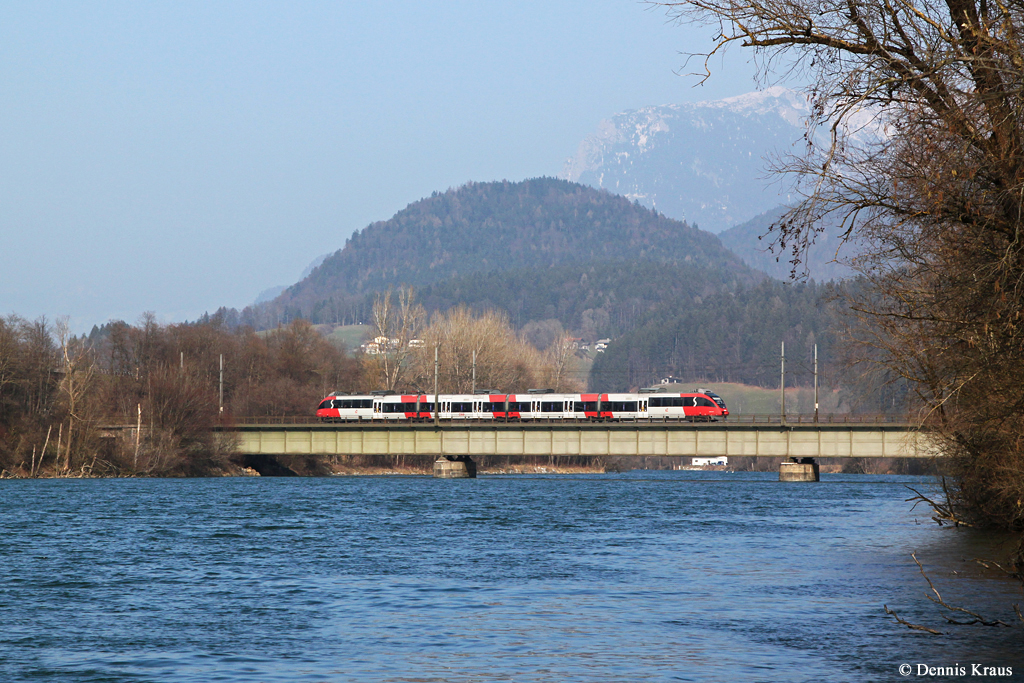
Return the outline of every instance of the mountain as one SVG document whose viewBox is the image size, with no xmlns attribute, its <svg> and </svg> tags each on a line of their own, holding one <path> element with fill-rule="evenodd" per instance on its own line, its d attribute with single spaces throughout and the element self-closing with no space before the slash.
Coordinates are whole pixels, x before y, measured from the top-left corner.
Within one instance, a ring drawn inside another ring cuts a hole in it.
<svg viewBox="0 0 1024 683">
<path fill-rule="evenodd" d="M 645 321 L 617 339 L 596 359 L 591 371 L 591 386 L 622 390 L 650 384 L 655 378 L 670 375 L 694 381 L 733 382 L 764 386 L 779 385 L 780 341 L 786 344 L 788 381 L 794 385 L 806 385 L 811 376 L 809 363 L 814 345 L 818 345 L 822 360 L 821 370 L 830 382 L 836 382 L 835 310 L 822 302 L 829 292 L 828 286 L 815 283 L 787 283 L 767 279 L 754 286 L 739 288 L 697 301 L 691 295 L 668 298 L 650 311 Z"/>
<path fill-rule="evenodd" d="M 258 293 L 253 304 L 259 304 L 271 301 L 277 297 L 288 288 L 285 284 L 265 289 Z M 329 253 L 320 255 L 311 261 L 304 269 L 299 277 L 299 280 L 304 279 L 310 275 L 314 269 L 320 265 L 330 255 Z"/>
<path fill-rule="evenodd" d="M 723 244 L 743 259 L 745 263 L 780 280 L 787 280 L 794 271 L 791 251 L 769 250 L 775 236 L 769 233 L 769 228 L 782 217 L 786 210 L 786 206 L 778 206 L 741 224 L 722 232 L 718 235 Z M 854 270 L 840 261 L 850 258 L 858 252 L 857 245 L 852 242 L 843 243 L 841 226 L 836 222 L 825 224 L 796 270 L 797 276 L 806 276 L 821 282 L 846 278 L 855 275 Z"/>
<path fill-rule="evenodd" d="M 626 198 L 572 182 L 551 178 L 539 178 L 516 182 L 472 183 L 414 202 L 388 220 L 375 223 L 352 235 L 343 248 L 328 257 L 306 277 L 279 295 L 271 304 L 308 317 L 321 302 L 362 299 L 362 295 L 402 284 L 420 287 L 473 274 L 530 269 L 548 269 L 575 264 L 642 262 L 654 264 L 689 265 L 752 277 L 752 272 L 713 235 L 667 217 Z"/>
<path fill-rule="evenodd" d="M 600 261 L 547 268 L 533 268 L 482 273 L 445 280 L 421 289 L 417 297 L 430 310 L 443 310 L 461 303 L 478 310 L 495 309 L 506 311 L 515 327 L 525 328 L 532 323 L 558 321 L 562 327 L 589 341 L 604 337 L 617 338 L 643 324 L 668 301 L 687 309 L 699 305 L 702 300 L 714 300 L 752 286 L 766 279 L 764 275 L 749 269 L 710 268 L 698 262 L 666 263 L 634 260 L 623 262 Z"/>
<path fill-rule="evenodd" d="M 801 121 L 809 112 L 805 96 L 778 86 L 761 91 L 716 101 L 648 107 L 621 113 L 601 123 L 596 133 L 582 141 L 576 155 L 566 161 L 561 177 L 628 197 L 669 216 L 717 233 L 793 199 L 779 180 L 766 180 L 769 157 L 803 151 L 800 146 L 805 130 Z"/>
<path fill-rule="evenodd" d="M 747 265 L 715 236 L 607 191 L 555 178 L 540 178 L 517 182 L 472 183 L 416 201 L 387 220 L 374 223 L 357 233 L 304 278 L 270 301 L 223 318 L 264 329 L 301 317 L 316 323 L 368 322 L 375 294 L 390 287 L 414 285 L 417 299 L 431 313 L 464 304 L 475 310 L 502 309 L 526 337 L 539 340 L 567 332 L 592 341 L 605 336 L 613 340 L 595 364 L 591 384 L 621 387 L 641 386 L 671 373 L 682 378 L 710 376 L 771 383 L 773 375 L 764 364 L 781 337 L 800 345 L 821 337 L 826 314 L 818 305 L 820 285 L 794 289 Z"/>
</svg>

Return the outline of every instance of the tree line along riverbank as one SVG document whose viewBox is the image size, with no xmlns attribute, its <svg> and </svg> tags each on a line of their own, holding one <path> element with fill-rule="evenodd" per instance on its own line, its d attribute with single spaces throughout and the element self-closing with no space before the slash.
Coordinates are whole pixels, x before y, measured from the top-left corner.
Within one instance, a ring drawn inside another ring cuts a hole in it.
<svg viewBox="0 0 1024 683">
<path fill-rule="evenodd" d="M 467 391 L 472 371 L 479 386 L 499 386 L 511 392 L 546 385 L 561 390 L 581 390 L 582 381 L 565 344 L 542 353 L 518 337 L 505 316 L 494 312 L 472 313 L 461 307 L 426 318 L 424 310 L 402 294 L 393 310 L 391 293 L 379 299 L 374 309 L 378 331 L 405 343 L 393 352 L 350 355 L 343 345 L 328 340 L 304 319 L 272 330 L 257 332 L 247 327 L 229 327 L 216 317 L 196 323 L 160 325 L 148 314 L 136 326 L 114 321 L 84 337 L 70 334 L 66 321 L 28 320 L 13 315 L 0 319 L 0 470 L 11 476 L 202 476 L 237 472 L 235 446 L 229 437 L 215 434 L 215 425 L 232 423 L 236 416 L 310 416 L 322 398 L 332 391 L 361 393 L 379 389 L 404 390 L 433 383 L 434 346 L 441 347 L 442 388 Z M 132 436 L 112 436 L 104 425 L 135 425 Z M 426 342 L 416 347 L 409 342 L 416 336 Z"/>
</svg>

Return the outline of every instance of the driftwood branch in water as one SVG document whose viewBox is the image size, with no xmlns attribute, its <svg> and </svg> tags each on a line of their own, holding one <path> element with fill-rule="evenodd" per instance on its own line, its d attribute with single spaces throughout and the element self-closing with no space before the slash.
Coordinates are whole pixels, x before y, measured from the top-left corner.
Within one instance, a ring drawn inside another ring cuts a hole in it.
<svg viewBox="0 0 1024 683">
<path fill-rule="evenodd" d="M 927 632 L 936 635 L 943 635 L 942 632 L 921 625 L 913 624 L 899 617 L 897 613 L 887 607 L 887 605 L 883 605 L 884 609 L 886 613 L 894 617 L 897 622 L 913 630 L 917 630 Z"/>
<path fill-rule="evenodd" d="M 970 625 L 978 623 L 988 626 L 1000 626 L 1010 627 L 1010 625 L 1000 620 L 988 620 L 978 613 L 959 607 L 953 606 L 944 601 L 932 582 L 925 572 L 921 563 L 916 557 L 915 553 L 910 554 L 918 566 L 920 571 L 934 594 L 935 598 L 926 593 L 926 597 L 933 602 L 953 612 L 957 612 L 965 614 L 974 618 L 970 621 L 958 621 L 946 615 L 942 616 L 950 623 L 956 625 Z"/>
<path fill-rule="evenodd" d="M 1020 565 L 1016 562 L 1008 567 L 1003 566 L 997 562 L 990 560 L 982 560 L 975 557 L 974 561 L 987 569 L 994 567 L 1000 571 L 1006 573 L 1018 581 L 1024 586 L 1024 570 L 1023 572 Z M 1017 620 L 1024 625 L 1024 614 L 1021 613 L 1021 604 L 1014 602 L 1014 611 L 1017 615 Z M 1020 557 L 1021 552 L 1021 548 L 1017 547 L 1017 556 Z"/>
<path fill-rule="evenodd" d="M 919 504 L 923 502 L 930 506 L 935 514 L 931 518 L 941 525 L 945 522 L 950 522 L 957 526 L 973 526 L 956 516 L 953 506 L 950 500 L 948 489 L 946 485 L 945 478 L 943 478 L 942 483 L 947 502 L 945 504 L 937 502 L 926 496 L 912 487 L 904 485 L 905 487 L 917 495 L 905 500 L 908 502 L 914 501 L 913 510 Z"/>
<path fill-rule="evenodd" d="M 1005 567 L 1001 564 L 990 560 L 986 560 L 975 558 L 974 561 L 987 569 L 996 569 L 1011 577 L 1016 579 L 1021 582 L 1023 588 L 1024 586 L 1024 567 L 1021 566 L 1020 559 L 1022 550 L 1019 546 L 1015 553 L 1017 559 L 1012 559 L 1009 567 Z"/>
</svg>

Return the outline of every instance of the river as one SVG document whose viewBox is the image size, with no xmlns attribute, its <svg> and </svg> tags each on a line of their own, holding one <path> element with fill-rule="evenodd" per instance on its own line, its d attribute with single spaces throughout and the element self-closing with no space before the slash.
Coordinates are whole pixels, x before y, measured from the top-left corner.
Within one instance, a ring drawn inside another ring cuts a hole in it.
<svg viewBox="0 0 1024 683">
<path fill-rule="evenodd" d="M 1013 668 L 1013 675 L 998 680 L 1024 680 L 1024 638 L 1020 627 L 948 626 L 925 594 L 928 588 L 909 554 L 914 550 L 945 599 L 1014 623 L 1011 603 L 1023 601 L 1019 585 L 970 561 L 1005 553 L 1006 539 L 970 530 L 936 526 L 925 509 L 911 510 L 905 485 L 930 486 L 929 478 L 826 474 L 818 484 L 779 484 L 776 474 L 637 470 L 625 474 L 483 476 L 474 480 L 436 480 L 428 477 L 242 478 L 174 480 L 7 480 L 0 482 L 0 680 L 120 682 L 549 681 L 805 681 L 972 680 L 971 665 Z M 885 604 L 908 620 L 945 632 L 941 637 L 910 630 L 883 613 Z M 921 667 L 966 667 L 966 674 L 944 677 Z M 899 675 L 902 663 L 914 667 L 909 677 Z"/>
</svg>

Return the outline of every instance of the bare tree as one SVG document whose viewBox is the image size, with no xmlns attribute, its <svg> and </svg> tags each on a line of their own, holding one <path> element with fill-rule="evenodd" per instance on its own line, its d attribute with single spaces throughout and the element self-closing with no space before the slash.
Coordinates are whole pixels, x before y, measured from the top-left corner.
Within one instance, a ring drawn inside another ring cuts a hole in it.
<svg viewBox="0 0 1024 683">
<path fill-rule="evenodd" d="M 754 50 L 764 79 L 793 74 L 809 81 L 810 118 L 803 153 L 776 160 L 775 170 L 793 174 L 805 199 L 773 228 L 777 247 L 789 252 L 795 271 L 826 218 L 841 221 L 847 238 L 859 240 L 864 253 L 852 262 L 865 278 L 850 290 L 850 339 L 859 344 L 861 357 L 910 382 L 929 420 L 957 462 L 957 483 L 952 496 L 967 518 L 1014 529 L 1024 523 L 1024 368 L 1024 223 L 1024 5 L 1020 1 L 956 0 L 691 0 L 661 4 L 678 20 L 711 26 L 717 42 L 704 59 L 704 78 L 713 55 L 735 43 Z"/>
<path fill-rule="evenodd" d="M 372 311 L 374 334 L 375 353 L 366 355 L 367 373 L 368 379 L 382 389 L 394 391 L 403 379 L 409 355 L 412 349 L 410 344 L 420 332 L 425 315 L 423 307 L 415 303 L 414 290 L 410 287 L 400 287 L 397 293 L 397 301 L 394 293 L 390 288 L 383 294 L 376 294 Z"/>
<path fill-rule="evenodd" d="M 548 347 L 546 357 L 550 381 L 546 382 L 555 392 L 561 392 L 569 390 L 576 391 L 582 389 L 582 383 L 576 358 L 576 345 L 571 337 L 564 333 Z"/>
<path fill-rule="evenodd" d="M 17 368 L 18 364 L 19 344 L 16 319 L 12 317 L 7 319 L 0 318 L 0 419 L 4 419 L 8 403 L 14 401 L 13 392 L 9 393 L 8 388 L 13 389 L 19 382 Z"/>
<path fill-rule="evenodd" d="M 61 357 L 62 378 L 59 387 L 60 395 L 68 416 L 68 429 L 66 435 L 64 464 L 62 468 L 66 473 L 72 469 L 72 455 L 74 447 L 86 441 L 88 427 L 92 417 L 88 400 L 94 388 L 96 366 L 91 351 L 84 342 L 70 334 L 67 317 L 61 317 L 55 325 Z M 61 469 L 59 453 L 56 466 Z"/>
<path fill-rule="evenodd" d="M 521 391 L 538 385 L 547 376 L 544 356 L 529 344 L 519 338 L 511 326 L 506 315 L 495 311 L 486 311 L 477 315 L 465 307 L 458 307 L 434 315 L 428 328 L 423 331 L 423 346 L 415 349 L 410 361 L 410 380 L 414 386 L 432 386 L 433 376 L 434 348 L 439 348 L 439 380 L 442 393 L 468 393 L 473 388 L 473 359 L 475 351 L 476 365 L 476 386 L 481 389 L 490 389 L 498 391 Z"/>
</svg>

